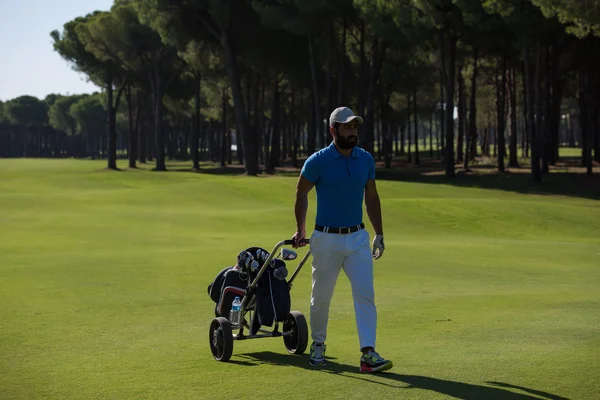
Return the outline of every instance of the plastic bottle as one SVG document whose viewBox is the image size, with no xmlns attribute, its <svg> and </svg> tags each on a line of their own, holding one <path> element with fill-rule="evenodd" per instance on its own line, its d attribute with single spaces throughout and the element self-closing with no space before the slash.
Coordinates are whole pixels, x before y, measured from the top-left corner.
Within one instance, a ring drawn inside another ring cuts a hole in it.
<svg viewBox="0 0 600 400">
<path fill-rule="evenodd" d="M 231 308 L 229 321 L 232 326 L 239 326 L 241 318 L 241 304 L 240 297 L 236 296 L 232 304 L 232 308 Z"/>
</svg>

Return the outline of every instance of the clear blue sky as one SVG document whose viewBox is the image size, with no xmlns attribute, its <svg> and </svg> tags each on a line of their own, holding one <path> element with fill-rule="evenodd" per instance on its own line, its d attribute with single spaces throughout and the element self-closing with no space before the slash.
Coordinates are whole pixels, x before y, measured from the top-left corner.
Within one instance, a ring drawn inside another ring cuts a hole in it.
<svg viewBox="0 0 600 400">
<path fill-rule="evenodd" d="M 98 87 L 86 81 L 85 75 L 73 71 L 70 66 L 53 48 L 50 32 L 56 29 L 61 32 L 65 23 L 79 16 L 83 16 L 95 10 L 108 11 L 114 0 L 0 0 L 0 100 L 5 101 L 23 95 L 35 96 L 42 99 L 49 93 L 71 94 L 88 93 L 99 91 Z"/>
</svg>

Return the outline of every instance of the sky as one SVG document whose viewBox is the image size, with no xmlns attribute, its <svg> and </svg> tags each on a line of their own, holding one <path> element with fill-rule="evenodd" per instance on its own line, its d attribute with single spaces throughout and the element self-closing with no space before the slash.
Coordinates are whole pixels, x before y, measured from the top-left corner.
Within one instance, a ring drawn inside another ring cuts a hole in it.
<svg viewBox="0 0 600 400">
<path fill-rule="evenodd" d="M 96 10 L 108 11 L 114 0 L 0 0 L 0 101 L 6 101 L 22 95 L 28 95 L 44 99 L 49 93 L 68 94 L 90 93 L 101 90 L 90 82 L 86 82 L 86 76 L 75 71 L 53 48 L 50 32 L 56 29 L 62 33 L 63 25 L 74 18 L 85 15 Z"/>
</svg>

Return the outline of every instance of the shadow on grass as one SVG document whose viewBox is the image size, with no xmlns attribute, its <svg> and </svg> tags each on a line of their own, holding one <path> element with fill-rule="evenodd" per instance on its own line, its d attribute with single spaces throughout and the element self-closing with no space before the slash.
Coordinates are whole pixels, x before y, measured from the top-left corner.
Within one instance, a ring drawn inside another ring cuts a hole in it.
<svg viewBox="0 0 600 400">
<path fill-rule="evenodd" d="M 533 181 L 528 167 L 515 168 L 509 169 L 504 173 L 495 172 L 495 166 L 481 164 L 473 167 L 474 171 L 465 172 L 460 166 L 455 167 L 456 176 L 448 179 L 444 173 L 444 167 L 438 162 L 424 160 L 421 166 L 410 165 L 406 163 L 395 165 L 389 169 L 378 167 L 376 176 L 378 181 L 393 181 L 432 184 L 440 184 L 468 188 L 476 188 L 507 191 L 525 194 L 550 195 L 558 195 L 599 200 L 600 196 L 600 173 L 589 176 L 582 172 L 572 170 L 579 164 L 576 158 L 572 160 L 566 159 L 564 163 L 558 166 L 553 166 L 549 174 L 544 174 L 542 183 Z M 203 162 L 199 170 L 193 170 L 189 164 L 176 162 L 167 164 L 167 171 L 229 176 L 246 176 L 244 166 L 239 164 L 232 164 L 222 167 L 218 164 Z M 262 166 L 258 176 L 264 177 L 277 176 L 297 178 L 301 169 L 288 166 L 277 168 L 275 174 L 267 174 Z"/>
<path fill-rule="evenodd" d="M 328 357 L 328 365 L 317 368 L 309 366 L 307 356 L 298 356 L 266 351 L 262 352 L 235 354 L 233 358 L 241 358 L 249 361 L 245 363 L 258 363 L 289 367 L 297 367 L 320 373 L 333 374 L 347 378 L 360 380 L 371 383 L 401 389 L 417 389 L 428 390 L 459 399 L 513 400 L 540 400 L 540 397 L 534 397 L 527 394 L 517 393 L 506 389 L 515 389 L 527 392 L 548 400 L 567 400 L 566 398 L 536 390 L 498 382 L 485 382 L 498 387 L 469 384 L 423 376 L 398 374 L 390 371 L 376 374 L 360 374 L 358 365 L 350 365 L 334 362 L 335 358 Z"/>
<path fill-rule="evenodd" d="M 201 166 L 200 169 L 194 169 L 190 166 L 176 165 L 166 165 L 168 171 L 181 172 L 215 175 L 233 176 L 237 175 L 242 176 L 246 176 L 245 170 L 243 165 L 228 165 L 224 167 L 218 166 Z"/>
<path fill-rule="evenodd" d="M 539 396 L 554 400 L 566 400 L 566 398 L 558 396 L 553 395 L 545 392 L 527 388 L 519 386 L 508 384 L 500 382 L 489 381 L 485 383 L 506 388 L 516 389 L 528 392 L 533 394 Z"/>
<path fill-rule="evenodd" d="M 551 195 L 557 195 L 595 199 L 600 199 L 600 176 L 596 174 L 591 176 L 579 173 L 567 172 L 556 172 L 544 175 L 542 182 L 534 182 L 529 173 L 486 173 L 482 174 L 457 171 L 456 176 L 450 179 L 441 173 L 432 173 L 432 171 L 392 170 L 378 170 L 377 175 L 377 180 L 385 180 L 432 184 L 441 184 L 469 188 L 477 188 L 508 191 L 524 194 Z"/>
</svg>

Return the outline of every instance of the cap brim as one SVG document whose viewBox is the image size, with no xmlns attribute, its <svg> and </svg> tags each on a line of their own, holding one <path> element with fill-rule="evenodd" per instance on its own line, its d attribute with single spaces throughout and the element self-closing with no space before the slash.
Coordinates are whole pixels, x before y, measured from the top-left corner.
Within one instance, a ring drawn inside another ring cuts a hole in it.
<svg viewBox="0 0 600 400">
<path fill-rule="evenodd" d="M 355 120 L 360 124 L 364 123 L 363 122 L 363 118 L 359 116 L 350 116 L 352 117 L 348 117 L 345 121 L 339 121 L 339 123 L 347 123 L 352 121 Z"/>
</svg>

